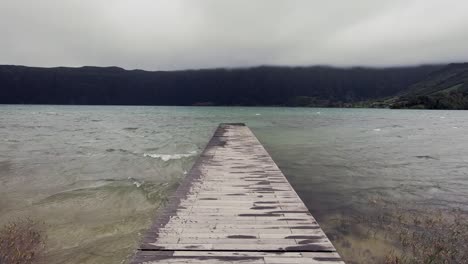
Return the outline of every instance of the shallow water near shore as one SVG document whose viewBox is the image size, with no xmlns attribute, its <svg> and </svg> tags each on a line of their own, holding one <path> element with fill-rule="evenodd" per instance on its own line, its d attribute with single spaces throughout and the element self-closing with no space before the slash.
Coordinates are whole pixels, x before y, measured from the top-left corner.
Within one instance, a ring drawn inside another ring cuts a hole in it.
<svg viewBox="0 0 468 264">
<path fill-rule="evenodd" d="M 74 106 L 5 106 L 0 106 L 0 224 L 27 217 L 44 222 L 47 237 L 45 258 L 48 263 L 125 263 L 138 243 L 139 236 L 151 222 L 156 210 L 190 168 L 220 122 L 245 122 L 264 145 L 346 260 L 361 263 L 386 254 L 393 244 L 383 239 L 371 240 L 337 230 L 337 222 L 351 216 L 374 213 L 372 202 L 381 199 L 404 204 L 408 210 L 418 207 L 442 208 L 459 207 L 468 210 L 468 111 L 439 111 L 360 109 L 208 107 Z"/>
</svg>

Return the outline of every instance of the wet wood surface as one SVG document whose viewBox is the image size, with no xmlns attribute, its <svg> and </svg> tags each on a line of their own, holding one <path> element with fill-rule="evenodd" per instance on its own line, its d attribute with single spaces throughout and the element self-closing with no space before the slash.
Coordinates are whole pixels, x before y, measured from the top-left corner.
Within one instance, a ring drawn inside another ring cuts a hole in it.
<svg viewBox="0 0 468 264">
<path fill-rule="evenodd" d="M 158 215 L 154 223 L 144 237 L 143 241 L 131 263 L 295 263 L 343 263 L 334 247 L 275 163 L 248 127 L 242 124 L 221 124 L 216 131 L 209 143 L 166 206 Z"/>
</svg>

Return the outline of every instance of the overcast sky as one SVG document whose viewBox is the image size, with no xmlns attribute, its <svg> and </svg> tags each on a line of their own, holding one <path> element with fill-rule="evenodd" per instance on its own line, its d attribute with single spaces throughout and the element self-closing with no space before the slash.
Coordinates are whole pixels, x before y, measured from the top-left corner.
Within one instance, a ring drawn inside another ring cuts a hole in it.
<svg viewBox="0 0 468 264">
<path fill-rule="evenodd" d="M 128 69 L 165 70 L 219 67 L 237 67 L 257 65 L 288 65 L 385 66 L 468 61 L 468 0 L 237 0 L 233 1 L 212 0 L 0 0 L 0 64 L 13 64 L 35 66 L 81 66 L 85 65 L 106 66 L 114 65 Z"/>
</svg>

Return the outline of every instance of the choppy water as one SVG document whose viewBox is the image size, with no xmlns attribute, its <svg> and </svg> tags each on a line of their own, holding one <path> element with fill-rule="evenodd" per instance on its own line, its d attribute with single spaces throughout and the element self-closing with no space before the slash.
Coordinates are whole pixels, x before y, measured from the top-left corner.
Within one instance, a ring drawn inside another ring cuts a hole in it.
<svg viewBox="0 0 468 264">
<path fill-rule="evenodd" d="M 246 122 L 276 161 L 311 211 L 327 232 L 333 232 L 333 222 L 337 217 L 368 213 L 370 200 L 379 198 L 410 204 L 434 207 L 457 207 L 468 208 L 468 111 L 438 111 L 351 109 L 204 107 L 53 106 L 0 106 L 0 224 L 26 216 L 45 222 L 47 233 L 47 263 L 123 263 L 137 244 L 139 234 L 150 224 L 155 210 L 191 166 L 220 122 Z M 360 259 L 351 253 L 364 251 L 372 245 L 355 239 L 344 247 L 337 237 L 334 242 L 346 260 Z"/>
</svg>

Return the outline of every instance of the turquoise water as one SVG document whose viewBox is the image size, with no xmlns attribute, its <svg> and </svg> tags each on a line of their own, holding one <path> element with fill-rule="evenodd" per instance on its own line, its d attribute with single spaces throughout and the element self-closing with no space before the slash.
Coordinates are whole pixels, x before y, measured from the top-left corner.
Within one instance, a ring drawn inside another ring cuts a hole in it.
<svg viewBox="0 0 468 264">
<path fill-rule="evenodd" d="M 335 236 L 334 222 L 337 218 L 372 213 L 369 201 L 382 199 L 412 206 L 423 206 L 443 208 L 456 207 L 468 209 L 468 112 L 461 111 L 289 108 L 204 107 L 77 106 L 0 106 L 0 224 L 23 217 L 29 217 L 45 222 L 47 237 L 47 263 L 124 263 L 135 247 L 140 235 L 151 222 L 156 209 L 189 169 L 220 122 L 245 122 L 254 132 L 278 164 L 311 211 L 331 237 L 346 260 L 362 261 L 351 252 L 363 252 L 369 249 L 384 252 L 387 248 L 376 248 L 362 240 L 348 237 L 345 244 L 342 236 Z"/>
</svg>

